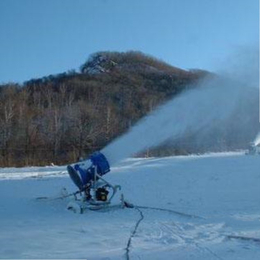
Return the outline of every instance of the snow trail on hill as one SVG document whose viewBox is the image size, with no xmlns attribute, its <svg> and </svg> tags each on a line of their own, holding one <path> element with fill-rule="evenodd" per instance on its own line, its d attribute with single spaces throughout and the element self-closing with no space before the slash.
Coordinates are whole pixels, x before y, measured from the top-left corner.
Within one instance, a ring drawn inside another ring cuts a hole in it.
<svg viewBox="0 0 260 260">
<path fill-rule="evenodd" d="M 258 64 L 255 59 L 259 57 L 256 52 L 249 52 L 248 55 L 243 55 L 243 63 L 240 61 L 238 68 L 234 70 L 234 67 L 220 76 L 212 76 L 204 80 L 195 88 L 185 91 L 160 107 L 155 111 L 143 119 L 122 136 L 118 138 L 102 150 L 112 166 L 124 159 L 132 156 L 148 148 L 156 146 L 169 139 L 173 140 L 181 137 L 188 133 L 194 133 L 206 128 L 215 124 L 224 124 L 232 115 L 240 104 L 247 107 L 255 105 L 251 97 L 256 95 L 258 85 L 256 76 Z"/>
</svg>

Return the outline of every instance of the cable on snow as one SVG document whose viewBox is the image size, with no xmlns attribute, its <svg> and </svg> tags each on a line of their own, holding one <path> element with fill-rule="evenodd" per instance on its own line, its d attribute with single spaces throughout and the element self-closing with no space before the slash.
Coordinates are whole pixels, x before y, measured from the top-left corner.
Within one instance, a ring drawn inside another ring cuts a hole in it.
<svg viewBox="0 0 260 260">
<path fill-rule="evenodd" d="M 134 207 L 134 209 L 135 209 L 139 212 L 140 216 L 140 217 L 137 221 L 135 225 L 134 229 L 130 236 L 128 240 L 127 245 L 125 251 L 126 249 L 126 259 L 129 260 L 130 260 L 130 248 L 132 240 L 133 236 L 134 237 L 141 222 L 144 218 L 143 212 L 138 208 L 140 207 Z"/>
</svg>

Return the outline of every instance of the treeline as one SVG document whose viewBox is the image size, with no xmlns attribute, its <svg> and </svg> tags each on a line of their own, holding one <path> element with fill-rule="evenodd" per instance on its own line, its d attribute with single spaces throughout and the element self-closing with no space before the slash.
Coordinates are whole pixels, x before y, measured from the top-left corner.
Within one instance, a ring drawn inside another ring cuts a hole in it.
<svg viewBox="0 0 260 260">
<path fill-rule="evenodd" d="M 76 161 L 79 156 L 85 156 L 94 151 L 100 149 L 116 137 L 123 133 L 138 120 L 166 100 L 177 94 L 207 74 L 203 71 L 187 71 L 176 68 L 154 58 L 138 52 L 119 53 L 115 52 L 101 52 L 92 55 L 80 68 L 79 72 L 71 71 L 57 75 L 52 75 L 38 79 L 33 79 L 21 85 L 17 84 L 4 84 L 0 86 L 0 166 L 19 166 L 30 165 L 63 164 Z"/>
</svg>

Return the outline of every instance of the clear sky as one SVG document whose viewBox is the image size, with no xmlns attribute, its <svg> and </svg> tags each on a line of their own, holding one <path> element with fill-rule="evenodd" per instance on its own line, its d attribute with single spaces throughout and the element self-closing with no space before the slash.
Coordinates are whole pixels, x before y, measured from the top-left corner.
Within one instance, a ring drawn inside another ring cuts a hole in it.
<svg viewBox="0 0 260 260">
<path fill-rule="evenodd" d="M 171 64 L 185 69 L 196 68 L 205 69 L 213 71 L 220 60 L 224 60 L 235 48 L 242 46 L 258 45 L 259 39 L 259 5 L 258 0 L 0 0 L 0 83 L 15 82 L 21 82 L 35 78 L 64 72 L 73 69 L 77 70 L 92 53 L 100 51 L 120 51 L 137 50 L 153 56 Z"/>
</svg>

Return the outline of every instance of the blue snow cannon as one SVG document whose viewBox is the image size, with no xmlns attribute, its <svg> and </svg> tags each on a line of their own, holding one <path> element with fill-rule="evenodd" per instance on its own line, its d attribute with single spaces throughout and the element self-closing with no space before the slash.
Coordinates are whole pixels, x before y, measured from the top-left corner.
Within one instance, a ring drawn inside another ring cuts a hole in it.
<svg viewBox="0 0 260 260">
<path fill-rule="evenodd" d="M 78 163 L 73 166 L 70 165 L 66 167 L 71 178 L 74 183 L 79 189 L 79 190 L 83 190 L 86 186 L 96 179 L 98 179 L 98 176 L 102 176 L 110 171 L 110 166 L 105 156 L 100 152 L 94 152 L 86 161 L 79 163 Z"/>
<path fill-rule="evenodd" d="M 120 185 L 112 185 L 109 181 L 105 180 L 103 176 L 110 171 L 110 166 L 108 161 L 104 154 L 100 152 L 95 152 L 86 160 L 75 164 L 69 165 L 67 167 L 68 172 L 72 180 L 79 190 L 73 193 L 75 200 L 75 202 L 71 201 L 67 206 L 67 209 L 73 210 L 75 212 L 83 213 L 83 211 L 87 209 L 94 210 L 99 210 L 110 206 L 111 202 L 118 190 L 122 190 Z M 124 200 L 123 194 L 121 194 L 120 199 L 120 203 L 113 206 L 119 206 L 120 208 L 129 207 L 129 205 Z M 77 195 L 81 197 L 78 199 Z"/>
</svg>

